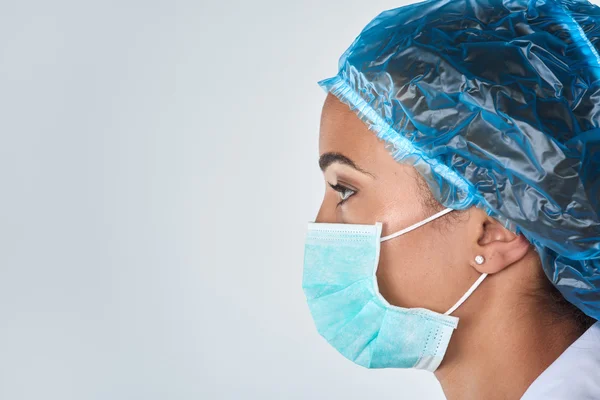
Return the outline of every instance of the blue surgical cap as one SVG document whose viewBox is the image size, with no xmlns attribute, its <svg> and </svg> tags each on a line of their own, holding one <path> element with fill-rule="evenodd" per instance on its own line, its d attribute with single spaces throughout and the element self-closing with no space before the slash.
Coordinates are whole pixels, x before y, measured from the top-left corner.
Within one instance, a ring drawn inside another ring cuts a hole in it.
<svg viewBox="0 0 600 400">
<path fill-rule="evenodd" d="M 369 22 L 341 57 L 337 76 L 319 81 L 319 85 L 348 105 L 384 143 L 395 159 L 414 166 L 425 179 L 438 201 L 448 208 L 463 209 L 477 205 L 514 233 L 523 233 L 539 253 L 545 274 L 565 298 L 593 318 L 600 319 L 600 59 L 600 8 L 584 0 L 429 0 L 382 12 Z"/>
</svg>

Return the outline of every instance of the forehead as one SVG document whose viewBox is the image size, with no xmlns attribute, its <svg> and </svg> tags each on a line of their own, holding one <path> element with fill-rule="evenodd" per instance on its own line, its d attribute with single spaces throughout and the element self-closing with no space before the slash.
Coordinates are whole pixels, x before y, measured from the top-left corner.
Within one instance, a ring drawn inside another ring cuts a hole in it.
<svg viewBox="0 0 600 400">
<path fill-rule="evenodd" d="M 329 93 L 322 109 L 319 140 L 319 153 L 338 152 L 350 158 L 362 167 L 368 169 L 384 162 L 396 162 L 385 148 L 383 141 L 377 138 L 375 132 L 371 131 L 368 127 L 347 104 L 342 103 L 337 97 Z"/>
</svg>

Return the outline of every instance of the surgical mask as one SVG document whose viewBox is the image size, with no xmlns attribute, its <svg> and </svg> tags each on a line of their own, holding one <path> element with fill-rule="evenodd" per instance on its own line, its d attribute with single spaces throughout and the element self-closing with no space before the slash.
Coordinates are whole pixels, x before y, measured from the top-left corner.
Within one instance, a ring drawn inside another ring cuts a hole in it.
<svg viewBox="0 0 600 400">
<path fill-rule="evenodd" d="M 453 210 L 448 208 L 437 214 L 388 236 L 382 237 L 382 223 L 377 221 L 374 225 L 309 222 L 305 245 L 303 277 L 303 288 L 311 314 L 320 335 L 342 355 L 357 364 L 367 368 L 415 368 L 434 372 L 442 361 L 452 334 L 457 327 L 459 318 L 449 315 L 465 301 L 488 274 L 482 274 L 479 278 L 456 304 L 443 314 L 423 308 L 404 308 L 389 304 L 379 292 L 376 274 L 380 253 L 380 243 L 401 236 Z"/>
</svg>

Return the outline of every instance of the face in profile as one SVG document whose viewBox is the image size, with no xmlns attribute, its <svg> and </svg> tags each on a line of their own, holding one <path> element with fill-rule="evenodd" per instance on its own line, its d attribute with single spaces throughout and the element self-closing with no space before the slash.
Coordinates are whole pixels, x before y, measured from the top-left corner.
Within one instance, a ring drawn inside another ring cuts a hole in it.
<svg viewBox="0 0 600 400">
<path fill-rule="evenodd" d="M 424 181 L 414 167 L 399 162 L 394 159 L 385 145 L 350 108 L 333 95 L 328 94 L 322 111 L 319 140 L 320 164 L 325 182 L 325 194 L 315 222 L 359 224 L 373 224 L 379 220 L 383 225 L 382 237 L 398 231 L 432 215 L 443 208 L 432 196 Z M 461 296 L 461 292 L 480 275 L 475 269 L 462 268 L 458 265 L 470 265 L 467 256 L 473 252 L 467 247 L 470 239 L 465 226 L 459 224 L 456 217 L 447 215 L 402 236 L 382 243 L 377 278 L 381 294 L 390 304 L 403 307 L 424 307 L 442 313 Z M 463 215 L 460 219 L 466 219 L 469 215 Z"/>
</svg>

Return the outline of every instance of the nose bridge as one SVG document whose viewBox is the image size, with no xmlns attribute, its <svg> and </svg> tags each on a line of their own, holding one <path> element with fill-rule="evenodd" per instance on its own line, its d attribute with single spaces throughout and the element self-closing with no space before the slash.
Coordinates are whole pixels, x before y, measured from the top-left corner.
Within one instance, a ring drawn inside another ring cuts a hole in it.
<svg viewBox="0 0 600 400">
<path fill-rule="evenodd" d="M 323 200 L 317 213 L 316 217 L 314 221 L 320 223 L 336 223 L 336 204 L 332 196 L 328 195 L 327 190 L 324 195 Z"/>
<path fill-rule="evenodd" d="M 325 203 L 325 200 L 322 202 L 315 218 L 314 221 L 318 223 L 325 222 L 324 219 L 325 211 L 324 207 Z"/>
</svg>

